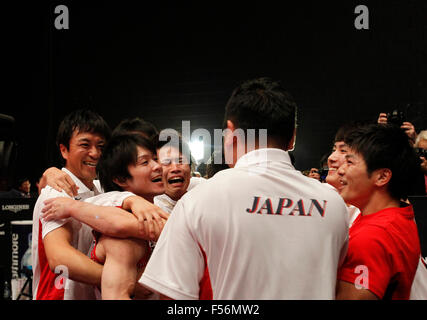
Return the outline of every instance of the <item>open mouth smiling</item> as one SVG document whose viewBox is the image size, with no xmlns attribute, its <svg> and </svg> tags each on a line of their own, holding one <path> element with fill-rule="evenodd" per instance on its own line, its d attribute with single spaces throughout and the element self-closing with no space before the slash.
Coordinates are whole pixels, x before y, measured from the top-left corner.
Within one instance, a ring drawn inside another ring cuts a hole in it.
<svg viewBox="0 0 427 320">
<path fill-rule="evenodd" d="M 183 181 L 185 180 L 181 177 L 173 177 L 169 179 L 168 178 L 168 183 L 171 184 L 177 184 L 185 182 Z"/>
<path fill-rule="evenodd" d="M 153 178 L 152 179 L 151 181 L 155 183 L 160 182 L 162 181 L 162 177 L 161 176 L 157 176 Z"/>
<path fill-rule="evenodd" d="M 91 167 L 96 168 L 97 164 L 96 162 L 83 161 L 83 164 L 88 166 Z"/>
</svg>

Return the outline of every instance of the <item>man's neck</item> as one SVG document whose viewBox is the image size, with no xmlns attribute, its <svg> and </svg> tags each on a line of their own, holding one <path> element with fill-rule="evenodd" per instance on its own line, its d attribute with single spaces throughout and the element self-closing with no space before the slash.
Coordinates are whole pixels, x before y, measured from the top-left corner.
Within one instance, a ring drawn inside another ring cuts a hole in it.
<svg viewBox="0 0 427 320">
<path fill-rule="evenodd" d="M 363 216 L 369 215 L 385 209 L 395 207 L 399 207 L 400 205 L 400 201 L 395 199 L 390 196 L 388 192 L 380 191 L 375 191 L 369 199 L 363 206 L 359 207 Z"/>
<path fill-rule="evenodd" d="M 90 180 L 86 179 L 80 178 L 78 174 L 77 174 L 70 168 L 66 166 L 64 167 L 68 170 L 84 184 L 88 189 L 92 191 L 94 190 L 94 186 L 93 179 Z"/>
<path fill-rule="evenodd" d="M 168 194 L 169 193 L 165 193 L 169 198 L 175 201 L 178 201 L 181 197 L 182 199 L 182 197 L 185 193 L 180 196 Z"/>
</svg>

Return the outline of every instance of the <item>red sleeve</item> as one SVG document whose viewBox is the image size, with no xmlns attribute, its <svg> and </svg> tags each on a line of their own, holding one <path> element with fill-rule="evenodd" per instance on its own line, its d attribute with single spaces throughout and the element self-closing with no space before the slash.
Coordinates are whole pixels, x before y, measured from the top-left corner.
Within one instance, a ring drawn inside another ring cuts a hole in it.
<svg viewBox="0 0 427 320">
<path fill-rule="evenodd" d="M 386 231 L 381 228 L 373 226 L 366 226 L 363 231 L 350 238 L 348 251 L 345 260 L 338 273 L 338 280 L 354 283 L 358 287 L 362 287 L 374 293 L 378 298 L 382 299 L 393 275 L 391 254 L 392 250 L 392 243 Z"/>
</svg>

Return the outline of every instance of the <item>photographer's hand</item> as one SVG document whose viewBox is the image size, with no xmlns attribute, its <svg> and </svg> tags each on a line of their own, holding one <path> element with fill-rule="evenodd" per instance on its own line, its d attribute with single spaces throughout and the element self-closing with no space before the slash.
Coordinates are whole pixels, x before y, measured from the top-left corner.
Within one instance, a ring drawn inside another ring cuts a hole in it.
<svg viewBox="0 0 427 320">
<path fill-rule="evenodd" d="M 409 122 L 403 122 L 401 129 L 403 129 L 409 138 L 411 144 L 412 146 L 415 142 L 417 135 L 414 126 Z"/>
<path fill-rule="evenodd" d="M 385 113 L 380 113 L 377 121 L 378 124 L 387 124 L 387 114 Z"/>
</svg>

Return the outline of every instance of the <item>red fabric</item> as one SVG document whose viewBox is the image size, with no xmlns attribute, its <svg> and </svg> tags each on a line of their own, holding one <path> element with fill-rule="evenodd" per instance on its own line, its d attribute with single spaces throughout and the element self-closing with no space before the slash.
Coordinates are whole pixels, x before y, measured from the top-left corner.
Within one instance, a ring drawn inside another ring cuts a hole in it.
<svg viewBox="0 0 427 320">
<path fill-rule="evenodd" d="M 91 252 L 91 259 L 99 264 L 104 265 L 104 262 L 101 262 L 96 255 L 96 252 L 97 244 L 102 234 L 97 231 L 93 230 L 92 229 L 92 233 L 94 237 L 94 244 L 93 248 Z M 152 250 L 149 245 L 147 245 L 147 249 L 148 249 L 145 255 L 138 261 L 137 265 L 137 269 L 139 270 L 143 269 L 147 265 L 148 261 L 151 256 L 152 252 Z"/>
<path fill-rule="evenodd" d="M 367 285 L 367 289 L 373 293 L 379 298 L 404 299 L 409 299 L 411 286 L 418 264 L 420 253 L 420 246 L 412 205 L 401 208 L 388 208 L 366 216 L 359 215 L 350 229 L 348 253 L 343 264 L 338 273 L 338 279 L 347 282 Z M 367 269 L 367 273 L 361 274 L 361 267 Z M 366 276 L 365 281 L 361 281 L 362 276 Z"/>
<path fill-rule="evenodd" d="M 49 266 L 44 247 L 42 236 L 42 225 L 40 221 L 39 222 L 38 246 L 38 250 L 40 269 L 40 277 L 37 289 L 37 293 L 36 300 L 64 300 L 64 294 L 65 278 L 62 278 L 58 285 L 61 289 L 56 288 L 55 283 L 55 279 L 60 276 L 51 271 Z"/>
<path fill-rule="evenodd" d="M 204 274 L 199 284 L 200 289 L 199 292 L 199 300 L 213 300 L 213 293 L 210 278 L 208 266 L 207 261 L 207 257 L 205 252 L 199 243 L 199 246 L 202 252 L 204 260 L 205 265 Z"/>
<path fill-rule="evenodd" d="M 99 264 L 103 265 L 103 263 L 97 258 L 96 253 L 96 249 L 99 238 L 102 235 L 94 230 L 92 232 L 94 236 L 94 244 L 93 248 L 91 252 L 91 259 Z"/>
</svg>

